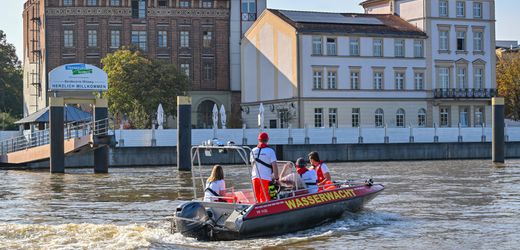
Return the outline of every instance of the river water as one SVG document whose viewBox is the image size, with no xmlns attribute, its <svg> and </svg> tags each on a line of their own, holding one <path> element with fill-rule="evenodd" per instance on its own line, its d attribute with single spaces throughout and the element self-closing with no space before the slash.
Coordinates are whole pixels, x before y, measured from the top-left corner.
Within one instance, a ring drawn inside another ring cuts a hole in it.
<svg viewBox="0 0 520 250">
<path fill-rule="evenodd" d="M 86 249 L 218 249 L 259 248 L 282 249 L 291 248 L 318 249 L 380 249 L 384 248 L 409 249 L 519 249 L 520 242 L 520 161 L 509 161 L 506 168 L 496 168 L 488 161 L 425 161 L 411 162 L 334 163 L 329 165 L 334 179 L 370 177 L 386 186 L 386 190 L 370 203 L 363 212 L 356 214 L 347 214 L 337 221 L 304 231 L 276 237 L 228 242 L 201 242 L 175 234 L 170 234 L 168 218 L 181 201 L 193 198 L 191 173 L 178 173 L 173 167 L 110 169 L 110 175 L 93 175 L 91 169 L 79 169 L 67 170 L 67 175 L 51 175 L 46 171 L 0 171 L 0 249 Z M 240 167 L 225 167 L 228 186 L 244 187 L 248 182 L 248 171 Z"/>
</svg>

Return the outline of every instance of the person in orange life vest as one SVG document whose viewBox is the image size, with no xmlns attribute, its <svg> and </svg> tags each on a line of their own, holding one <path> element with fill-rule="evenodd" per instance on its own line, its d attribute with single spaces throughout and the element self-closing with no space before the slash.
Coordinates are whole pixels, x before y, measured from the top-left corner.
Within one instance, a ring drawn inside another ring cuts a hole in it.
<svg viewBox="0 0 520 250">
<path fill-rule="evenodd" d="M 311 169 L 313 169 L 316 171 L 317 177 L 318 186 L 322 187 L 326 185 L 329 186 L 334 183 L 331 180 L 331 176 L 329 170 L 327 166 L 324 162 L 320 160 L 319 155 L 317 152 L 313 151 L 308 156 L 312 166 Z M 325 189 L 327 188 L 326 186 Z"/>
<path fill-rule="evenodd" d="M 269 193 L 269 185 L 271 181 L 277 182 L 279 177 L 278 170 L 276 163 L 277 159 L 274 150 L 268 147 L 267 143 L 269 139 L 268 134 L 264 132 L 259 134 L 258 139 L 259 143 L 258 143 L 257 147 L 253 148 L 251 152 L 250 159 L 252 167 L 252 175 L 253 189 L 256 200 L 259 203 L 268 201 L 271 199 Z"/>
</svg>

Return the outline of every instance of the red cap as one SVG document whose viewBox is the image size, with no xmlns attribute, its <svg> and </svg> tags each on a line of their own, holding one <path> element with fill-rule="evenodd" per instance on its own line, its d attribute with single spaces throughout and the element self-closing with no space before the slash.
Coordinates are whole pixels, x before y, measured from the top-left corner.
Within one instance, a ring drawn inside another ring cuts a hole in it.
<svg viewBox="0 0 520 250">
<path fill-rule="evenodd" d="M 261 132 L 258 137 L 258 140 L 264 141 L 269 139 L 269 137 L 267 133 L 265 132 Z"/>
</svg>

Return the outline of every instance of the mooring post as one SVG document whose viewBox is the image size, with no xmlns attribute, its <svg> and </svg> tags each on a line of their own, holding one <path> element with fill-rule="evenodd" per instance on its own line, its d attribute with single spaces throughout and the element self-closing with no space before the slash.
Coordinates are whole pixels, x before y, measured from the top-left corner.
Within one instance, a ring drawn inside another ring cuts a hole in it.
<svg viewBox="0 0 520 250">
<path fill-rule="evenodd" d="M 183 96 L 178 96 L 177 99 L 177 162 L 178 170 L 183 171 L 191 171 L 191 159 L 190 155 L 191 145 L 191 106 L 191 97 Z"/>
<path fill-rule="evenodd" d="M 384 143 L 387 144 L 389 143 L 389 138 L 387 134 L 387 124 L 385 124 L 384 129 Z"/>
<path fill-rule="evenodd" d="M 304 133 L 305 135 L 304 140 L 304 144 L 308 144 L 310 143 L 310 139 L 308 135 L 308 126 L 309 125 L 305 124 Z"/>
<path fill-rule="evenodd" d="M 244 123 L 242 127 L 242 145 L 247 145 L 246 129 L 246 124 Z"/>
<path fill-rule="evenodd" d="M 64 151 L 64 99 L 61 97 L 51 97 L 49 102 L 50 104 L 49 118 L 50 153 L 50 173 L 65 173 L 65 167 L 64 162 L 65 158 Z"/>
<path fill-rule="evenodd" d="M 504 98 L 500 97 L 493 97 L 492 100 L 492 161 L 495 163 L 505 163 L 505 151 L 504 128 Z"/>
<path fill-rule="evenodd" d="M 107 99 L 96 99 L 95 103 L 94 114 L 94 131 L 93 136 L 107 136 L 109 131 L 108 114 L 108 103 Z M 108 145 L 104 145 L 94 150 L 94 173 L 108 173 L 109 163 L 109 149 Z"/>
</svg>

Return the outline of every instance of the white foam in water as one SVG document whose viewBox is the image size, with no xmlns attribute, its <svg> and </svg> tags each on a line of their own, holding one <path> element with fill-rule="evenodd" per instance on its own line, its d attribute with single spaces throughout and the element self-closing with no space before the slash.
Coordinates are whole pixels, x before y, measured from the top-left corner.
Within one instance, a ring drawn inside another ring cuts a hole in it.
<svg viewBox="0 0 520 250">
<path fill-rule="evenodd" d="M 357 231 L 362 228 L 391 224 L 402 219 L 399 215 L 366 211 L 358 214 L 348 214 L 334 222 L 304 231 L 273 237 L 247 240 L 215 242 L 200 242 L 192 238 L 186 238 L 178 233 L 170 234 L 169 223 L 165 221 L 151 222 L 144 225 L 130 225 L 122 226 L 111 224 L 65 224 L 57 225 L 0 223 L 0 236 L 1 248 L 10 249 L 76 249 L 80 248 L 97 249 L 129 249 L 182 247 L 191 248 L 242 248 L 247 247 L 252 248 L 280 246 L 299 243 L 346 234 L 350 231 Z"/>
</svg>

